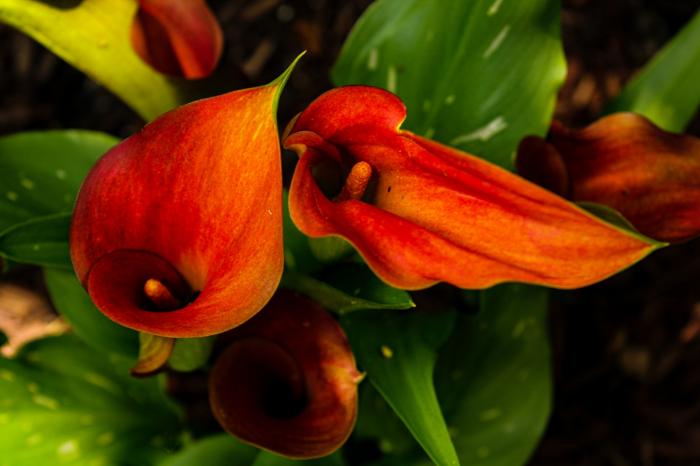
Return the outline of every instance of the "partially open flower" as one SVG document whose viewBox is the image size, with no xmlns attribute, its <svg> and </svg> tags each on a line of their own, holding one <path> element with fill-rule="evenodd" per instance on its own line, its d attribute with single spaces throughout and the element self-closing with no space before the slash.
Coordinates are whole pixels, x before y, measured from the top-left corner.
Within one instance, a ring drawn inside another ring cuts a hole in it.
<svg viewBox="0 0 700 466">
<path fill-rule="evenodd" d="M 292 458 L 312 458 L 328 455 L 340 447 L 349 436 L 354 426 L 357 408 L 357 385 L 361 378 L 345 335 L 339 325 L 326 311 L 308 299 L 289 292 L 281 292 L 276 295 L 260 314 L 225 336 L 228 345 L 218 358 L 210 375 L 210 401 L 215 417 L 228 432 L 242 440 L 267 450 Z"/>
<path fill-rule="evenodd" d="M 581 130 L 571 130 L 556 122 L 552 126 L 547 140 L 534 137 L 525 139 L 519 147 L 517 161 L 518 171 L 527 178 L 572 200 L 599 203 L 616 209 L 643 234 L 662 241 L 673 242 L 685 241 L 700 234 L 700 139 L 687 135 L 669 133 L 659 128 L 642 116 L 630 113 L 621 113 L 608 116 Z"/>
<path fill-rule="evenodd" d="M 442 280 L 464 288 L 481 288 L 507 281 L 517 281 L 563 288 L 580 287 L 603 279 L 642 258 L 657 246 L 600 220 L 561 198 L 515 175 L 475 157 L 399 129 L 406 113 L 403 103 L 395 96 L 383 90 L 361 86 L 350 86 L 329 91 L 314 102 L 289 126 L 284 144 L 301 155 L 290 189 L 290 214 L 300 230 L 312 237 L 335 235 L 346 238 L 357 248 L 372 269 L 385 281 L 400 288 L 419 289 Z"/>
<path fill-rule="evenodd" d="M 133 48 L 140 57 L 158 71 L 165 74 L 193 79 L 205 77 L 214 70 L 220 58 L 223 47 L 223 34 L 215 17 L 204 0 L 139 0 L 139 8 L 132 27 L 131 36 Z"/>
<path fill-rule="evenodd" d="M 76 273 L 97 306 L 108 317 L 121 324 L 144 332 L 167 337 L 198 337 L 219 333 L 239 325 L 258 312 L 271 297 L 279 281 L 283 266 L 280 151 L 275 116 L 277 98 L 287 74 L 270 85 L 238 91 L 192 103 L 165 114 L 105 154 L 85 179 L 77 200 L 70 235 L 71 256 Z"/>
</svg>

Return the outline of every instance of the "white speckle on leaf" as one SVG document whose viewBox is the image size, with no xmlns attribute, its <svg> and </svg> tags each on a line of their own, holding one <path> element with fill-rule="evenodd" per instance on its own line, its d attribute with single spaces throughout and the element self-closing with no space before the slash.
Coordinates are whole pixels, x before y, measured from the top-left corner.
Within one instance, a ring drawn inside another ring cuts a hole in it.
<svg viewBox="0 0 700 466">
<path fill-rule="evenodd" d="M 457 97 L 453 94 L 449 94 L 445 99 L 445 104 L 447 105 L 451 105 L 455 102 L 456 98 Z"/>
<path fill-rule="evenodd" d="M 449 145 L 456 145 L 475 140 L 486 141 L 490 139 L 495 135 L 506 129 L 508 125 L 503 117 L 499 116 L 484 126 L 472 132 L 458 136 L 451 141 Z"/>
<path fill-rule="evenodd" d="M 502 412 L 499 408 L 491 408 L 481 412 L 480 417 L 481 422 L 485 422 L 493 420 L 501 416 Z"/>
<path fill-rule="evenodd" d="M 13 202 L 17 201 L 19 197 L 17 193 L 14 191 L 7 191 L 6 194 L 7 199 Z"/>
<path fill-rule="evenodd" d="M 33 434 L 26 439 L 26 445 L 29 446 L 34 446 L 40 444 L 43 439 L 42 435 L 38 434 Z"/>
<path fill-rule="evenodd" d="M 379 449 L 384 453 L 390 453 L 392 452 L 394 448 L 392 442 L 387 439 L 383 438 L 379 440 Z"/>
<path fill-rule="evenodd" d="M 517 338 L 521 336 L 524 332 L 526 327 L 526 321 L 522 320 L 521 319 L 514 327 L 512 333 L 513 338 Z"/>
<path fill-rule="evenodd" d="M 387 90 L 393 93 L 396 93 L 397 87 L 397 70 L 395 66 L 389 65 L 387 72 Z"/>
<path fill-rule="evenodd" d="M 433 137 L 435 133 L 435 129 L 433 128 L 429 128 L 425 131 L 424 136 L 429 139 Z"/>
<path fill-rule="evenodd" d="M 113 432 L 106 432 L 98 436 L 96 440 L 98 445 L 106 446 L 114 442 L 115 436 Z"/>
<path fill-rule="evenodd" d="M 99 387 L 111 392 L 117 393 L 121 393 L 120 388 L 107 378 L 99 374 L 92 372 L 87 372 L 84 376 L 85 381 L 91 384 Z"/>
<path fill-rule="evenodd" d="M 79 454 L 79 446 L 76 440 L 68 440 L 58 446 L 57 451 L 58 455 L 63 456 L 71 456 Z"/>
<path fill-rule="evenodd" d="M 489 448 L 485 446 L 482 446 L 477 449 L 476 453 L 477 457 L 481 458 L 481 459 L 485 458 L 489 456 L 491 452 L 490 448 Z"/>
<path fill-rule="evenodd" d="M 15 381 L 16 379 L 15 374 L 12 372 L 8 370 L 2 369 L 4 370 L 0 370 L 0 379 L 4 380 L 11 383 Z"/>
<path fill-rule="evenodd" d="M 65 180 L 67 176 L 67 172 L 65 170 L 61 169 L 57 169 L 55 172 L 55 176 L 59 179 L 61 180 Z"/>
<path fill-rule="evenodd" d="M 515 422 L 511 421 L 509 422 L 507 422 L 503 427 L 503 432 L 506 433 L 513 433 L 515 430 L 516 426 Z"/>
<path fill-rule="evenodd" d="M 504 0 L 495 0 L 494 2 L 489 8 L 487 12 L 487 16 L 494 16 L 498 12 L 503 1 Z"/>
<path fill-rule="evenodd" d="M 44 395 L 37 394 L 32 397 L 32 400 L 36 405 L 44 407 L 49 409 L 54 410 L 58 409 L 60 405 L 58 401 L 52 398 L 48 397 Z"/>
<path fill-rule="evenodd" d="M 38 384 L 34 383 L 35 382 L 31 382 L 27 384 L 27 389 L 30 393 L 35 394 L 36 394 L 39 392 L 39 388 Z"/>
<path fill-rule="evenodd" d="M 394 353 L 392 349 L 388 346 L 383 344 L 380 348 L 380 350 L 382 357 L 386 359 L 390 359 L 393 357 Z"/>
<path fill-rule="evenodd" d="M 373 71 L 377 69 L 378 63 L 378 51 L 376 48 L 372 48 L 374 49 L 371 49 L 368 56 L 367 65 L 368 70 Z"/>
<path fill-rule="evenodd" d="M 34 189 L 35 185 L 34 181 L 28 178 L 20 178 L 20 183 L 25 189 L 30 190 Z"/>
<path fill-rule="evenodd" d="M 496 51 L 502 44 L 506 38 L 510 30 L 510 25 L 506 25 L 496 36 L 489 45 L 483 54 L 483 58 L 486 59 L 493 55 Z"/>
</svg>

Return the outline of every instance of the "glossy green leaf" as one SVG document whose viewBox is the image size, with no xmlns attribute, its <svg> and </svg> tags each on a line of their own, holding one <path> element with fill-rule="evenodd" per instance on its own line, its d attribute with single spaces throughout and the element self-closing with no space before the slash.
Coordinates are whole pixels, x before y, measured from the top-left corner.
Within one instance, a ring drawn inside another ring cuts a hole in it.
<svg viewBox="0 0 700 466">
<path fill-rule="evenodd" d="M 544 135 L 549 127 L 557 92 L 563 81 L 566 69 L 559 34 L 559 2 L 555 0 L 506 1 L 500 0 L 446 0 L 442 1 L 408 0 L 378 0 L 367 9 L 351 33 L 333 70 L 335 84 L 365 84 L 378 86 L 398 94 L 409 108 L 404 128 L 481 156 L 506 167 L 512 167 L 512 155 L 525 135 Z"/>
<path fill-rule="evenodd" d="M 431 459 L 437 464 L 446 466 L 460 464 L 443 417 L 433 384 L 433 373 L 439 349 L 449 335 L 454 323 L 454 312 L 416 311 L 403 312 L 391 311 L 359 311 L 343 317 L 341 322 L 347 334 L 359 365 L 367 374 L 368 378 L 402 420 Z"/>
<path fill-rule="evenodd" d="M 168 362 L 171 368 L 181 372 L 190 372 L 198 369 L 204 366 L 207 362 L 211 354 L 216 336 L 211 337 L 195 338 L 188 338 L 176 339 L 173 350 Z"/>
<path fill-rule="evenodd" d="M 0 233 L 0 257 L 21 263 L 63 268 L 72 270 L 69 250 L 68 235 L 71 218 L 71 214 L 56 214 L 48 216 L 38 217 L 14 226 Z"/>
<path fill-rule="evenodd" d="M 68 321 L 76 335 L 93 348 L 101 352 L 116 353 L 124 356 L 133 362 L 139 350 L 138 333 L 115 323 L 103 315 L 94 305 L 72 271 L 56 269 L 44 269 L 44 277 L 51 300 L 55 307 L 64 319 Z"/>
<path fill-rule="evenodd" d="M 238 441 L 228 434 L 220 434 L 202 439 L 188 446 L 159 465 L 160 466 L 250 466 L 255 460 L 259 452 L 256 448 L 242 443 Z"/>
<path fill-rule="evenodd" d="M 279 286 L 294 290 L 313 299 L 324 307 L 341 315 L 358 310 L 377 309 L 407 309 L 415 306 L 408 292 L 390 287 L 377 278 L 366 265 L 357 263 L 343 263 L 334 268 L 324 270 L 322 278 L 315 278 L 311 276 L 286 271 Z"/>
<path fill-rule="evenodd" d="M 516 466 L 525 464 L 544 430 L 550 413 L 552 392 L 547 322 L 547 290 L 525 285 L 503 285 L 482 292 L 479 313 L 475 315 L 461 315 L 451 340 L 443 348 L 436 373 L 436 386 L 459 457 L 463 465 L 476 466 Z"/>
<path fill-rule="evenodd" d="M 621 111 L 631 111 L 644 115 L 657 125 L 669 131 L 682 132 L 697 111 L 700 104 L 700 45 L 700 10 L 678 34 L 660 51 L 650 61 L 623 90 L 621 94 L 607 107 L 606 113 Z"/>
<path fill-rule="evenodd" d="M 38 216 L 42 216 L 71 211 L 81 183 L 96 160 L 120 140 L 99 132 L 71 130 L 56 131 L 26 132 L 0 138 L 0 231 Z M 21 2 L 28 5 L 38 4 L 38 2 Z"/>
<path fill-rule="evenodd" d="M 288 192 L 285 188 L 283 192 L 283 220 L 285 267 L 287 270 L 303 274 L 309 274 L 317 271 L 321 269 L 322 265 L 314 256 L 311 250 L 308 237 L 301 232 L 294 224 L 290 217 L 288 203 Z"/>
<path fill-rule="evenodd" d="M 344 466 L 345 463 L 339 454 L 335 454 L 322 458 L 310 460 L 294 460 L 282 457 L 266 451 L 261 451 L 252 466 L 333 466 Z"/>
<path fill-rule="evenodd" d="M 416 441 L 403 423 L 381 395 L 371 383 L 362 383 L 359 388 L 359 401 L 357 422 L 353 435 L 360 439 L 373 439 L 382 453 L 394 456 L 408 455 L 418 450 L 420 453 L 420 448 Z"/>
<path fill-rule="evenodd" d="M 0 452 L 0 463 L 13 466 L 60 465 L 144 466 L 154 464 L 178 446 L 181 429 L 180 415 L 162 392 L 158 379 L 138 380 L 128 376 L 129 363 L 118 357 L 106 358 L 103 354 L 94 352 L 73 336 L 67 335 L 61 337 L 44 339 L 29 344 L 16 359 L 0 359 Z"/>
<path fill-rule="evenodd" d="M 0 21 L 5 22 L 31 36 L 73 66 L 82 71 L 112 91 L 148 121 L 166 111 L 191 100 L 191 85 L 184 80 L 167 77 L 155 71 L 138 57 L 131 46 L 130 30 L 139 3 L 131 0 L 0 0 Z"/>
</svg>

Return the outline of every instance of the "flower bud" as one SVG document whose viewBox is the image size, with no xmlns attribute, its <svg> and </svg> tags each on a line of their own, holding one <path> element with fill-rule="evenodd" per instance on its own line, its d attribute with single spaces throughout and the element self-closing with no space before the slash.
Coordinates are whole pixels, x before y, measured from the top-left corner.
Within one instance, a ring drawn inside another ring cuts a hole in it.
<svg viewBox="0 0 700 466">
<path fill-rule="evenodd" d="M 224 336 L 228 345 L 218 358 L 210 375 L 210 401 L 214 415 L 226 431 L 246 442 L 281 455 L 293 458 L 313 458 L 328 455 L 343 445 L 354 427 L 357 409 L 357 384 L 362 378 L 355 368 L 355 361 L 344 333 L 336 321 L 322 308 L 308 299 L 289 292 L 277 294 L 261 313 L 242 326 Z"/>
</svg>

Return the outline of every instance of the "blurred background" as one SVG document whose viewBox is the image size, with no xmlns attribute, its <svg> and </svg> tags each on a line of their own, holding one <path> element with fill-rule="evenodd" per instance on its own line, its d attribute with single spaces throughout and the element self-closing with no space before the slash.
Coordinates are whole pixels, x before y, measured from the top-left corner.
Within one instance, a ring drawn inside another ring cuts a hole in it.
<svg viewBox="0 0 700 466">
<path fill-rule="evenodd" d="M 555 380 L 554 410 L 547 432 L 531 461 L 532 466 L 587 465 L 700 466 L 700 252 L 700 239 L 686 244 L 665 249 L 631 269 L 604 282 L 582 290 L 552 293 L 551 331 Z M 225 31 L 226 48 L 220 65 L 229 75 L 231 89 L 266 83 L 276 77 L 301 50 L 309 51 L 284 92 L 279 113 L 280 127 L 318 95 L 330 87 L 329 71 L 347 34 L 371 0 L 209 0 Z M 640 67 L 700 8 L 700 0 L 563 0 L 562 33 L 570 72 L 556 108 L 556 117 L 569 125 L 585 125 Z M 33 129 L 78 128 L 100 130 L 124 138 L 139 129 L 144 122 L 111 94 L 25 36 L 5 26 L 0 27 L 0 135 Z M 21 268 L 0 279 L 0 328 L 12 338 L 2 353 L 11 354 L 22 342 L 46 333 L 61 332 L 65 327 L 48 304 L 39 275 L 32 269 Z M 700 137 L 700 114 L 687 130 Z M 287 173 L 293 167 L 294 156 L 284 154 Z"/>
</svg>

